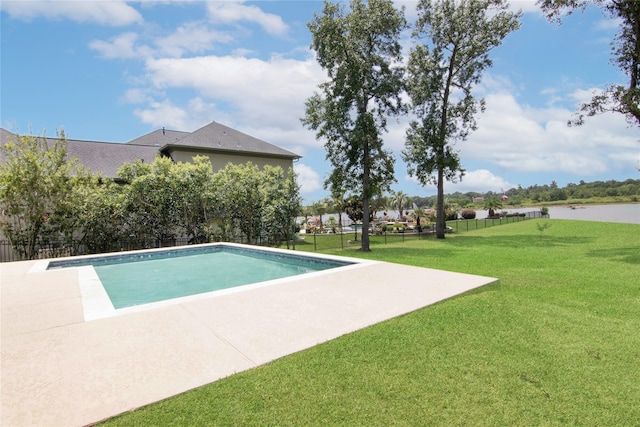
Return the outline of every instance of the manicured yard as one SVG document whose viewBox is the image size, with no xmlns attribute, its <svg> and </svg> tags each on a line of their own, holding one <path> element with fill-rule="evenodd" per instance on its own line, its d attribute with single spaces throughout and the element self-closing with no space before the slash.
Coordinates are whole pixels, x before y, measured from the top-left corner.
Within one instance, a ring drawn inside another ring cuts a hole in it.
<svg viewBox="0 0 640 427">
<path fill-rule="evenodd" d="M 104 425 L 345 425 L 408 425 L 582 425 L 623 426 L 638 425 L 640 414 L 640 225 L 537 219 L 449 236 L 443 241 L 428 239 L 395 244 L 373 245 L 370 255 L 348 250 L 333 253 L 497 277 L 501 282 L 371 327 L 184 394 L 107 421 Z"/>
</svg>

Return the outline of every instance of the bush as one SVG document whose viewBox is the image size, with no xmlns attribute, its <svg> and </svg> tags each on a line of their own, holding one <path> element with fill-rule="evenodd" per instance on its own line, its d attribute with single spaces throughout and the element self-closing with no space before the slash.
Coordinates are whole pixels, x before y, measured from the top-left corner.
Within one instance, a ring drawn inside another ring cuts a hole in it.
<svg viewBox="0 0 640 427">
<path fill-rule="evenodd" d="M 461 211 L 461 215 L 463 219 L 467 219 L 467 220 L 476 218 L 476 211 L 472 209 L 464 209 Z"/>
</svg>

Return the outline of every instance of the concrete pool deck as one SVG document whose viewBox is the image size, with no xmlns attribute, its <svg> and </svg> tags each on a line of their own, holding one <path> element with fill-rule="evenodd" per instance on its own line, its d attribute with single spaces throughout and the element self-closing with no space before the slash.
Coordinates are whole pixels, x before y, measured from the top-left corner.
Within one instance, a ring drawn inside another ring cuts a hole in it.
<svg viewBox="0 0 640 427">
<path fill-rule="evenodd" d="M 89 321 L 85 318 L 77 268 L 34 272 L 35 260 L 0 264 L 1 332 L 0 426 L 47 425 L 87 425 L 169 397 L 316 345 L 379 322 L 393 318 L 496 281 L 492 278 L 379 262 L 366 262 L 360 265 L 328 270 L 305 277 L 288 279 L 270 285 L 152 308 Z"/>
</svg>

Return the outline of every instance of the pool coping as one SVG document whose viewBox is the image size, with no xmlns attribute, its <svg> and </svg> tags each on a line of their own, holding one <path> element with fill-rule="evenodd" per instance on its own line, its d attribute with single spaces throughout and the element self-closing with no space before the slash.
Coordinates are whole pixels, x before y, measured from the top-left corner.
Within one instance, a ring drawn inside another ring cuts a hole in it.
<svg viewBox="0 0 640 427">
<path fill-rule="evenodd" d="M 85 316 L 79 269 L 39 271 L 34 266 L 38 260 L 0 264 L 2 348 L 0 395 L 0 425 L 87 425 L 186 391 L 316 345 L 368 326 L 415 310 L 496 281 L 492 278 L 358 259 L 358 264 L 314 273 L 308 277 L 294 276 L 278 283 L 111 316 L 87 321 Z"/>
</svg>

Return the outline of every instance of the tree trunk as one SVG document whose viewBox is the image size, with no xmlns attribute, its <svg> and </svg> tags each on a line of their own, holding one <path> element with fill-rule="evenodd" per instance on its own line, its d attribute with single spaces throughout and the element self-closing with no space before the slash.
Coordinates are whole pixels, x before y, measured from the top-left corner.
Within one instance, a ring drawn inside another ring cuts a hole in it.
<svg viewBox="0 0 640 427">
<path fill-rule="evenodd" d="M 369 188 L 370 182 L 370 176 L 369 178 L 370 169 L 369 164 L 370 160 L 370 145 L 368 141 L 364 146 L 363 155 L 363 208 L 362 231 L 361 252 L 370 252 L 370 246 L 368 230 L 369 230 L 370 194 L 371 192 Z"/>
<path fill-rule="evenodd" d="M 436 237 L 439 239 L 445 239 L 445 230 L 446 222 L 444 206 L 444 187 L 443 189 L 444 173 L 441 167 L 438 171 L 437 194 L 437 206 L 436 229 Z"/>
<path fill-rule="evenodd" d="M 455 62 L 459 46 L 455 45 L 452 51 L 445 90 L 443 98 L 442 113 L 442 117 L 439 134 L 439 145 L 438 161 L 439 165 L 438 169 L 437 190 L 437 207 L 436 230 L 436 237 L 439 239 L 444 239 L 446 222 L 444 207 L 444 167 L 443 160 L 445 155 L 446 139 L 446 129 L 448 117 L 448 105 L 450 90 L 452 84 Z"/>
</svg>

